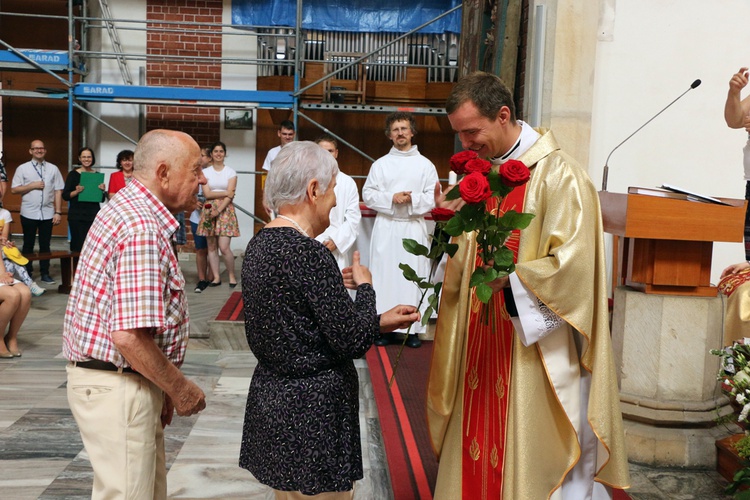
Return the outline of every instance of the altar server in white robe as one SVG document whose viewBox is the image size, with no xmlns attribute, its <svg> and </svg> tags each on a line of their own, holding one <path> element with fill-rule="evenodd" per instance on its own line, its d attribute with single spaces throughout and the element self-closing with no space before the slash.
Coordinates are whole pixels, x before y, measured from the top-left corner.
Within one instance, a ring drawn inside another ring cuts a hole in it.
<svg viewBox="0 0 750 500">
<path fill-rule="evenodd" d="M 358 234 L 361 217 L 358 188 L 355 181 L 351 177 L 339 170 L 336 179 L 334 190 L 336 197 L 336 204 L 331 210 L 329 218 L 331 223 L 328 228 L 315 238 L 332 251 L 340 269 L 350 266 L 352 262 L 352 256 L 356 246 L 356 241 Z M 325 134 L 314 141 L 337 159 L 338 155 L 338 141 L 330 135 Z M 357 292 L 350 290 L 350 295 Z"/>
<path fill-rule="evenodd" d="M 416 145 L 412 145 L 412 139 L 416 133 L 415 119 L 409 112 L 395 112 L 386 118 L 385 134 L 394 143 L 390 152 L 376 161 L 372 166 L 363 189 L 363 202 L 377 213 L 371 237 L 370 258 L 370 269 L 373 275 L 373 285 L 376 292 L 378 311 L 385 311 L 398 304 L 418 304 L 421 292 L 415 285 L 404 278 L 398 264 L 403 263 L 411 266 L 419 276 L 429 278 L 430 262 L 427 258 L 413 255 L 405 251 L 402 245 L 403 238 L 409 238 L 429 247 L 430 243 L 430 231 L 424 218 L 434 207 L 434 190 L 438 177 L 435 166 L 426 158 L 420 154 Z M 425 327 L 419 323 L 414 323 L 405 345 L 417 348 L 422 344 L 416 334 L 425 332 Z M 386 345 L 394 339 L 385 335 L 376 341 L 376 345 Z M 426 300 L 420 309 L 423 314 L 427 306 Z"/>
</svg>

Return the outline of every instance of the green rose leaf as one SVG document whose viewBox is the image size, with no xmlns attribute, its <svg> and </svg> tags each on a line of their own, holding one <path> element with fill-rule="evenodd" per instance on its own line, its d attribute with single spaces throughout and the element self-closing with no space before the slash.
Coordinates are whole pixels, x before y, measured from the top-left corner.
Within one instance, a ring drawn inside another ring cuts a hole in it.
<svg viewBox="0 0 750 500">
<path fill-rule="evenodd" d="M 478 299 L 482 302 L 486 304 L 488 303 L 492 295 L 492 289 L 487 285 L 483 283 L 479 283 L 476 287 L 476 295 Z"/>
<path fill-rule="evenodd" d="M 457 244 L 447 244 L 445 248 L 445 253 L 446 253 L 451 257 L 453 257 L 460 246 Z"/>
<path fill-rule="evenodd" d="M 421 319 L 421 324 L 426 326 L 432 316 L 434 310 L 432 306 L 428 306 L 425 310 L 424 314 Z"/>
<path fill-rule="evenodd" d="M 399 267 L 402 271 L 403 275 L 407 280 L 419 283 L 419 282 L 423 280 L 424 278 L 419 277 L 415 271 L 407 264 L 399 263 Z"/>
<path fill-rule="evenodd" d="M 445 232 L 452 236 L 458 236 L 464 232 L 464 223 L 462 218 L 460 215 L 456 215 L 447 222 L 443 228 Z"/>
<path fill-rule="evenodd" d="M 421 256 L 428 256 L 429 250 L 426 246 L 422 245 L 413 239 L 405 238 L 402 241 L 402 245 L 406 251 L 414 255 Z"/>
<path fill-rule="evenodd" d="M 470 279 L 470 283 L 469 283 L 471 287 L 475 287 L 481 283 L 484 283 L 484 279 L 485 271 L 483 268 L 476 268 L 473 273 Z"/>
<path fill-rule="evenodd" d="M 460 198 L 460 192 L 457 186 L 457 185 L 445 194 L 445 199 L 449 201 L 451 200 L 455 200 L 459 198 Z"/>
<path fill-rule="evenodd" d="M 499 268 L 506 268 L 513 265 L 513 252 L 506 247 L 499 247 L 493 255 L 493 259 L 496 266 L 499 266 Z"/>
<path fill-rule="evenodd" d="M 493 268 L 490 268 L 486 270 L 484 277 L 484 283 L 489 283 L 493 281 L 498 278 L 499 274 L 497 270 Z"/>
</svg>

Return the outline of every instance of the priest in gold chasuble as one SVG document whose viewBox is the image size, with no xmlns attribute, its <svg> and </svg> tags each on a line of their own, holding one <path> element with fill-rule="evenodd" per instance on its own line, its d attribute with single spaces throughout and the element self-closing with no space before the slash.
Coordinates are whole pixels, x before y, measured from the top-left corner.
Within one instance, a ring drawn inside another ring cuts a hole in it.
<svg viewBox="0 0 750 500">
<path fill-rule="evenodd" d="M 503 200 L 498 210 L 514 210 L 536 214 L 529 227 L 510 238 L 508 245 L 516 254 L 516 273 L 498 281 L 491 306 L 480 304 L 468 282 L 478 260 L 473 234 L 458 236 L 459 250 L 447 263 L 428 385 L 427 412 L 430 434 L 440 462 L 434 500 L 477 499 L 508 499 L 598 500 L 611 498 L 611 488 L 628 488 L 629 478 L 614 362 L 609 333 L 605 265 L 601 217 L 597 193 L 586 172 L 559 148 L 551 132 L 540 133 L 515 118 L 511 94 L 495 75 L 475 72 L 457 82 L 446 104 L 449 120 L 465 147 L 498 164 L 512 158 L 524 162 L 531 171 L 530 181 Z M 491 317 L 488 322 L 483 309 L 490 306 Z"/>
</svg>

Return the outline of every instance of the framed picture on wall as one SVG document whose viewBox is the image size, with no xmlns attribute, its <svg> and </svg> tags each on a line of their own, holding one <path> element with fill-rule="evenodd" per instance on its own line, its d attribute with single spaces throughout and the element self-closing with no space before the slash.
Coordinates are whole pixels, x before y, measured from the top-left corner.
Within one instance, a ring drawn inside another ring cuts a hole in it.
<svg viewBox="0 0 750 500">
<path fill-rule="evenodd" d="M 224 129 L 242 129 L 253 130 L 253 109 L 224 109 Z"/>
</svg>

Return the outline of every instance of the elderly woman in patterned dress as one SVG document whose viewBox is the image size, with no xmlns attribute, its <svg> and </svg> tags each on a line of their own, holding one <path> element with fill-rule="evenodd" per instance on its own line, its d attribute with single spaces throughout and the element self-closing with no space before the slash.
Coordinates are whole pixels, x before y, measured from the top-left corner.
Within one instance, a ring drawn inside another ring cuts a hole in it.
<svg viewBox="0 0 750 500">
<path fill-rule="evenodd" d="M 279 215 L 249 242 L 242 267 L 242 281 L 247 341 L 258 361 L 249 389 L 240 456 L 240 466 L 249 470 L 260 482 L 273 488 L 277 499 L 300 499 L 326 492 L 326 499 L 353 498 L 353 482 L 363 477 L 358 408 L 358 379 L 353 360 L 364 355 L 380 333 L 406 327 L 420 318 L 415 306 L 400 305 L 378 316 L 370 271 L 360 264 L 356 253 L 353 265 L 341 272 L 330 251 L 314 238 L 329 226 L 329 212 L 336 202 L 334 191 L 338 169 L 335 159 L 325 150 L 312 142 L 295 142 L 284 147 L 276 159 L 265 184 L 265 202 Z M 352 301 L 345 288 L 357 289 L 356 301 Z"/>
</svg>

